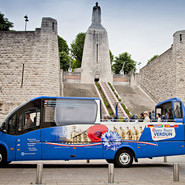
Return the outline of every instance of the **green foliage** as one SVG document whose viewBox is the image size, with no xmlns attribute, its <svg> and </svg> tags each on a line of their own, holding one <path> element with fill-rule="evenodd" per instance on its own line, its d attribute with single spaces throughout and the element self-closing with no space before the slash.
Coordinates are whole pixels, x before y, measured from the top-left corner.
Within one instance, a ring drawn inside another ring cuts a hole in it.
<svg viewBox="0 0 185 185">
<path fill-rule="evenodd" d="M 113 66 L 113 70 L 115 74 L 119 74 L 122 69 L 122 68 L 124 64 L 124 73 L 127 74 L 131 71 L 134 70 L 135 72 L 136 68 L 136 62 L 132 59 L 130 54 L 126 52 L 123 53 L 118 56 L 120 57 L 115 57 L 114 63 Z"/>
<path fill-rule="evenodd" d="M 115 91 L 113 87 L 109 81 L 108 84 L 116 97 L 117 98 L 120 103 L 121 101 L 121 100 L 118 95 Z"/>
<path fill-rule="evenodd" d="M 80 68 L 81 66 L 83 51 L 84 46 L 85 38 L 86 33 L 82 33 L 82 32 L 78 34 L 77 33 L 76 39 L 72 42 L 71 47 L 71 52 L 72 56 L 76 61 L 74 67 L 75 68 Z"/>
<path fill-rule="evenodd" d="M 66 39 L 65 41 L 62 37 L 58 36 L 58 42 L 59 52 L 64 52 L 68 54 L 69 54 L 69 48 L 67 44 Z"/>
<path fill-rule="evenodd" d="M 59 52 L 60 62 L 60 68 L 64 70 L 65 71 L 67 71 L 69 67 L 70 61 L 70 56 L 68 56 L 68 54 L 66 52 L 62 51 L 63 52 Z"/>
<path fill-rule="evenodd" d="M 131 116 L 131 115 L 129 111 L 126 106 L 122 103 L 121 104 L 122 106 L 125 111 L 130 118 Z"/>
<path fill-rule="evenodd" d="M 111 65 L 114 61 L 114 56 L 111 51 L 112 50 L 109 50 L 110 55 L 110 59 Z"/>
<path fill-rule="evenodd" d="M 9 31 L 11 27 L 12 28 L 13 27 L 13 23 L 8 21 L 8 19 L 3 16 L 5 15 L 0 12 L 0 31 Z"/>
<path fill-rule="evenodd" d="M 158 57 L 160 55 L 155 55 L 150 59 L 148 60 L 148 64 L 149 63 Z"/>
<path fill-rule="evenodd" d="M 123 122 L 123 117 L 119 117 L 118 122 Z"/>
<path fill-rule="evenodd" d="M 69 55 L 69 48 L 66 41 L 62 38 L 63 37 L 58 36 L 58 42 L 59 50 L 60 64 L 60 68 L 64 70 L 65 71 L 67 71 L 68 70 L 71 58 Z"/>
</svg>

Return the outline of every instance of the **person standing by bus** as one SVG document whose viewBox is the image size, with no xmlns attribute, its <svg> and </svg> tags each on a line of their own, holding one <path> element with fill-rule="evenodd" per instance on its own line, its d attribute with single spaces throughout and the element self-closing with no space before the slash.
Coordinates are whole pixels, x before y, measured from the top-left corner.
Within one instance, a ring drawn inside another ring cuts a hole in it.
<svg viewBox="0 0 185 185">
<path fill-rule="evenodd" d="M 160 113 L 157 113 L 156 118 L 157 116 L 157 122 L 161 122 L 161 117 Z"/>
<path fill-rule="evenodd" d="M 144 113 L 144 118 L 143 122 L 150 122 L 149 114 L 146 110 Z"/>
</svg>

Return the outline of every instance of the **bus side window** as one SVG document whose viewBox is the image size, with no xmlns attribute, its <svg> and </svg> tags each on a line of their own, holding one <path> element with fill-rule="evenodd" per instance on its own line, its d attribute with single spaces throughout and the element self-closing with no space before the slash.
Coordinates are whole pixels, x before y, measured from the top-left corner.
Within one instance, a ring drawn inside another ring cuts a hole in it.
<svg viewBox="0 0 185 185">
<path fill-rule="evenodd" d="M 160 114 L 160 116 L 162 111 L 161 108 L 157 108 L 156 110 L 156 114 Z"/>
<path fill-rule="evenodd" d="M 44 128 L 56 126 L 55 119 L 55 106 L 46 106 L 44 109 L 44 120 L 42 126 L 42 128 Z"/>
<path fill-rule="evenodd" d="M 182 109 L 181 102 L 174 102 L 174 110 L 175 118 L 183 118 L 182 111 Z"/>
<path fill-rule="evenodd" d="M 40 111 L 36 109 L 29 109 L 25 111 L 23 115 L 24 115 L 23 129 L 25 129 L 23 130 L 33 128 L 35 127 L 39 127 L 40 125 Z"/>
<path fill-rule="evenodd" d="M 8 134 L 15 135 L 17 126 L 17 116 L 15 112 L 12 117 L 9 119 L 8 123 L 7 127 L 8 125 L 7 132 Z"/>
<path fill-rule="evenodd" d="M 172 102 L 168 102 L 163 104 L 162 104 L 157 107 L 156 108 L 156 113 L 160 113 L 161 115 L 162 120 L 174 121 L 173 118 L 174 120 L 173 113 Z"/>
</svg>

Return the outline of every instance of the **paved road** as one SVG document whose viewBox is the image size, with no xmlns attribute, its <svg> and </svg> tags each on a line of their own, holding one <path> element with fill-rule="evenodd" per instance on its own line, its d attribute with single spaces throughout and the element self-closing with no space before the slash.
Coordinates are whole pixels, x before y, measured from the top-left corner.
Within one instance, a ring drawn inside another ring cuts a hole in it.
<svg viewBox="0 0 185 185">
<path fill-rule="evenodd" d="M 135 184 L 136 185 L 158 185 L 185 184 L 185 156 L 177 156 L 173 157 L 168 157 L 168 162 L 166 163 L 163 162 L 163 158 L 145 159 L 140 159 L 138 163 L 134 163 L 133 167 L 129 168 L 115 168 L 115 184 L 131 185 Z M 90 161 L 90 164 L 86 163 L 86 161 L 83 160 L 79 161 L 39 161 L 44 163 L 43 178 L 43 184 L 50 185 L 72 185 L 76 184 L 91 185 L 97 184 L 101 185 L 103 184 L 107 184 L 108 174 L 108 167 L 107 163 L 103 160 Z M 36 164 L 40 162 L 33 161 L 31 162 L 13 162 L 6 168 L 0 168 L 0 184 L 17 185 L 27 185 L 35 183 L 36 171 Z M 178 162 L 180 165 L 180 182 L 173 182 L 173 163 Z"/>
</svg>

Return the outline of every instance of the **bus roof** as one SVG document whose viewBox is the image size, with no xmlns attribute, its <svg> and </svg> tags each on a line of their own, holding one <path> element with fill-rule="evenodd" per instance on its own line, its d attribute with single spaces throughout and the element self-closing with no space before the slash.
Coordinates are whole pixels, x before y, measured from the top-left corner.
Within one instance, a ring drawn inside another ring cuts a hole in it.
<svg viewBox="0 0 185 185">
<path fill-rule="evenodd" d="M 83 100 L 100 100 L 100 98 L 96 97 L 61 97 L 47 96 L 41 96 L 33 98 L 30 100 L 33 101 L 39 99 L 77 99 L 80 100 L 78 99 Z"/>
<path fill-rule="evenodd" d="M 167 100 L 166 100 L 157 104 L 155 107 L 159 106 L 160 105 L 165 103 L 174 101 L 178 101 L 183 102 L 178 98 L 172 98 Z"/>
</svg>

